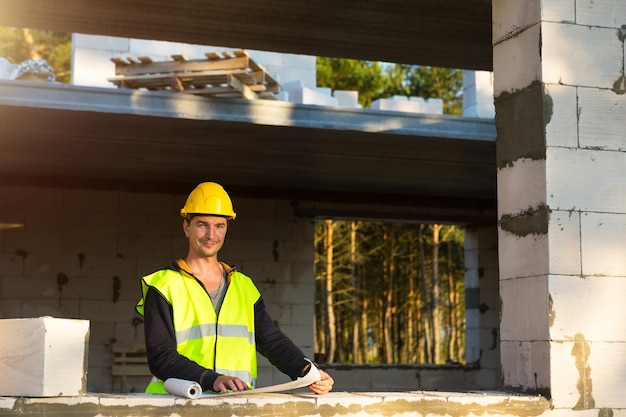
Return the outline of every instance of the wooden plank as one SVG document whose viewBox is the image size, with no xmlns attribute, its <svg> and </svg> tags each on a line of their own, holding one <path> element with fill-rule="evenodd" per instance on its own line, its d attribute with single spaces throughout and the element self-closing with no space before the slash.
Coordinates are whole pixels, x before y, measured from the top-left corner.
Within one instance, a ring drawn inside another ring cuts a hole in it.
<svg viewBox="0 0 626 417">
<path fill-rule="evenodd" d="M 171 55 L 172 59 L 177 62 L 184 62 L 188 61 L 188 58 L 183 55 Z"/>
<path fill-rule="evenodd" d="M 153 62 L 151 58 L 149 57 L 143 56 L 139 56 L 138 59 L 142 64 L 146 64 L 151 63 Z"/>
<path fill-rule="evenodd" d="M 224 59 L 212 61 L 213 60 L 191 60 L 183 62 L 170 61 L 160 62 L 155 62 L 149 65 L 132 65 L 116 68 L 116 75 L 136 75 L 161 73 L 182 72 L 206 71 L 211 70 L 224 70 L 247 69 L 249 65 L 249 59 L 246 57 L 236 57 L 234 58 Z"/>
<path fill-rule="evenodd" d="M 237 77 L 233 75 L 229 75 L 228 80 L 228 84 L 240 92 L 243 97 L 247 99 L 254 100 L 258 98 L 255 92 L 254 92 L 244 83 L 240 81 Z"/>
</svg>

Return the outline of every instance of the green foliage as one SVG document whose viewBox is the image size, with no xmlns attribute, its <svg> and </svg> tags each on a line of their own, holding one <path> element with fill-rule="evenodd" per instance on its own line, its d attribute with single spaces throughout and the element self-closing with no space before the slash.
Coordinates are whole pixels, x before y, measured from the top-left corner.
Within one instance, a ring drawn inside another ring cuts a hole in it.
<svg viewBox="0 0 626 417">
<path fill-rule="evenodd" d="M 318 57 L 316 61 L 316 67 L 317 85 L 321 87 L 331 88 L 332 91 L 338 90 L 359 91 L 359 103 L 364 107 L 368 107 L 372 101 L 380 97 L 384 92 L 387 87 L 388 78 L 384 75 L 380 62 L 362 61 L 349 59 L 323 58 Z"/>
<path fill-rule="evenodd" d="M 465 332 L 464 325 L 465 304 L 464 299 L 464 230 L 455 226 L 439 226 L 424 224 L 409 224 L 354 221 L 332 221 L 332 242 L 328 238 L 328 222 L 318 221 L 315 228 L 316 314 L 316 352 L 332 357 L 335 362 L 348 363 L 436 363 L 434 357 L 425 351 L 438 349 L 442 360 L 464 361 Z M 326 321 L 329 316 L 327 308 L 332 308 L 335 319 L 334 334 L 330 334 Z M 427 340 L 427 332 L 438 332 L 443 335 L 439 346 L 434 346 L 432 340 Z M 328 279 L 332 280 L 332 307 L 327 304 L 325 290 Z M 332 356 L 328 352 L 330 344 L 326 343 L 330 337 L 337 339 Z M 333 253 L 329 278 L 328 252 Z M 439 320 L 433 313 L 435 308 L 439 309 Z"/>
<path fill-rule="evenodd" d="M 4 57 L 14 64 L 18 64 L 29 59 L 43 59 L 54 69 L 56 80 L 60 82 L 69 83 L 70 79 L 71 63 L 71 34 L 39 30 L 4 27 L 0 27 L 0 57 Z"/>
<path fill-rule="evenodd" d="M 317 85 L 335 90 L 350 90 L 359 92 L 359 103 L 367 109 L 374 100 L 381 98 L 388 98 L 396 95 L 400 96 L 430 98 L 439 98 L 443 100 L 444 106 L 444 113 L 462 115 L 462 70 L 399 64 L 383 65 L 379 62 L 361 61 L 346 59 L 318 57 L 316 62 L 317 78 Z"/>
</svg>

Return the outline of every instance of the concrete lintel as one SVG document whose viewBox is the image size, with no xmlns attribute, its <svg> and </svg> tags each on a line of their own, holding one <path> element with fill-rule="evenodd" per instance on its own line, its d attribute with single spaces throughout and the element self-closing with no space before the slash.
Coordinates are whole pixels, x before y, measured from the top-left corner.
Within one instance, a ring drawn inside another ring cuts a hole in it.
<svg viewBox="0 0 626 417">
<path fill-rule="evenodd" d="M 469 416 L 473 415 L 506 417 L 511 416 L 519 417 L 547 415 L 551 408 L 551 402 L 544 397 L 494 392 L 474 393 L 453 393 L 426 391 L 413 392 L 376 392 L 358 393 L 336 392 L 321 396 L 308 393 L 296 394 L 248 394 L 240 396 L 191 400 L 173 396 L 142 394 L 114 395 L 108 394 L 89 394 L 79 397 L 25 398 L 0 397 L 0 416 L 55 416 L 60 415 L 78 417 L 99 415 L 134 416 L 156 415 L 163 416 L 198 416 L 202 415 L 227 416 L 270 415 L 278 417 L 298 415 L 321 416 L 353 415 L 364 416 L 421 416 L 436 415 Z"/>
<path fill-rule="evenodd" d="M 201 120 L 214 120 L 249 123 L 265 125 L 358 131 L 372 133 L 385 133 L 495 142 L 496 134 L 494 122 L 490 119 L 470 118 L 448 115 L 418 114 L 377 110 L 305 105 L 277 101 L 207 98 L 178 93 L 89 87 L 60 84 L 0 80 L 0 105 L 16 106 L 77 111 L 86 111 Z"/>
</svg>

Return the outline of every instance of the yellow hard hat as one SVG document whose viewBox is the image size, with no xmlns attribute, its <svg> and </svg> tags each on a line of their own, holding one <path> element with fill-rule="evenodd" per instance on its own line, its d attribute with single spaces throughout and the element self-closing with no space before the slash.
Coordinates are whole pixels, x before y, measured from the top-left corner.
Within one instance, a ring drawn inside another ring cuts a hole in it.
<svg viewBox="0 0 626 417">
<path fill-rule="evenodd" d="M 181 217 L 186 218 L 191 214 L 198 214 L 224 216 L 232 220 L 237 216 L 233 209 L 231 199 L 222 186 L 213 182 L 205 182 L 198 185 L 189 195 L 184 206 L 180 211 Z"/>
</svg>

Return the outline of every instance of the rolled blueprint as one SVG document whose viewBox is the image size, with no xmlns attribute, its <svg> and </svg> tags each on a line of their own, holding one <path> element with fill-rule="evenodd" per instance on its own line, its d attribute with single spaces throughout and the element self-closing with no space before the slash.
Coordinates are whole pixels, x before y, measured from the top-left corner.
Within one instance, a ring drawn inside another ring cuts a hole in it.
<svg viewBox="0 0 626 417">
<path fill-rule="evenodd" d="M 176 395 L 192 399 L 198 399 L 202 394 L 202 389 L 200 385 L 196 382 L 182 379 L 172 378 L 167 378 L 164 383 L 164 388 L 169 394 Z"/>
</svg>

